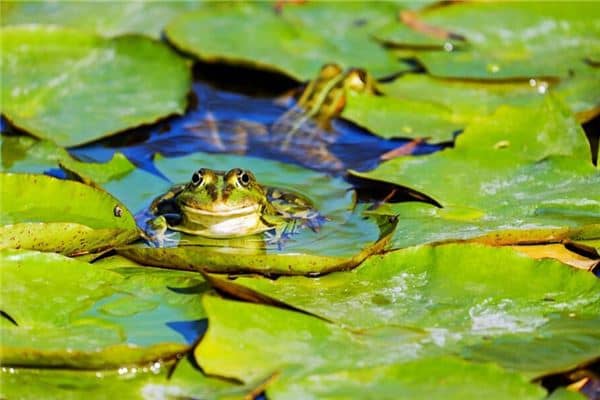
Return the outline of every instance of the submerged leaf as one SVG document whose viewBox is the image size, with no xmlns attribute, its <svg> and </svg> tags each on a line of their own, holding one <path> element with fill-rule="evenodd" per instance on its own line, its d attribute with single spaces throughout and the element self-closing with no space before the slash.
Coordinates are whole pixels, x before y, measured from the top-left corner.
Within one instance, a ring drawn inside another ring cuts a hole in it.
<svg viewBox="0 0 600 400">
<path fill-rule="evenodd" d="M 2 57 L 2 114 L 16 126 L 40 138 L 49 139 L 62 146 L 72 146 L 89 142 L 125 129 L 153 122 L 162 117 L 175 113 L 183 113 L 187 102 L 186 98 L 191 82 L 189 67 L 187 63 L 162 43 L 139 36 L 123 36 L 109 40 L 88 32 L 46 26 L 8 26 L 0 29 L 3 46 Z"/>
</svg>

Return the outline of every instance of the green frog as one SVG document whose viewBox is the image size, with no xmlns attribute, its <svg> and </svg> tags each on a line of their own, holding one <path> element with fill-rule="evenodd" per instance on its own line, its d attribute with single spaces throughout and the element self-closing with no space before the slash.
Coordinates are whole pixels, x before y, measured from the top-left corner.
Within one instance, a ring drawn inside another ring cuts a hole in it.
<svg viewBox="0 0 600 400">
<path fill-rule="evenodd" d="M 229 239 L 266 233 L 269 241 L 277 243 L 288 235 L 296 232 L 300 227 L 307 226 L 315 231 L 319 228 L 323 219 L 309 200 L 298 194 L 273 187 L 264 186 L 259 183 L 251 171 L 239 168 L 234 168 L 228 171 L 220 171 L 202 168 L 194 172 L 190 182 L 173 186 L 168 192 L 155 199 L 149 209 L 156 217 L 148 222 L 147 232 L 154 243 L 163 246 L 168 238 L 167 229 L 210 239 Z"/>
<path fill-rule="evenodd" d="M 340 116 L 345 106 L 348 91 L 367 92 L 377 93 L 374 79 L 363 70 L 355 68 L 343 69 L 338 64 L 326 64 L 321 69 L 316 78 L 308 83 L 294 107 L 287 111 L 268 127 L 261 124 L 238 120 L 233 126 L 221 126 L 210 113 L 199 123 L 185 126 L 194 132 L 195 136 L 204 140 L 220 151 L 245 154 L 249 148 L 250 136 L 274 151 L 281 152 L 304 163 L 322 167 L 329 170 L 340 171 L 344 169 L 343 163 L 329 150 L 329 145 L 336 141 L 338 135 L 332 128 L 331 123 L 333 119 Z"/>
</svg>

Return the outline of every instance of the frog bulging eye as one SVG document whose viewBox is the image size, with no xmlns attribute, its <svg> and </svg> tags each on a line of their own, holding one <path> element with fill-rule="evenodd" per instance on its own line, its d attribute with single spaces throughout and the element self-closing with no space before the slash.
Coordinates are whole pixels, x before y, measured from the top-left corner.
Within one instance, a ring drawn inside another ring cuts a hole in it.
<svg viewBox="0 0 600 400">
<path fill-rule="evenodd" d="M 238 180 L 241 185 L 246 186 L 251 182 L 251 177 L 247 171 L 241 170 L 238 174 Z"/>
<path fill-rule="evenodd" d="M 198 186 L 202 184 L 204 180 L 203 175 L 203 170 L 201 170 L 194 172 L 194 174 L 192 175 L 192 179 L 191 181 L 194 186 Z"/>
</svg>

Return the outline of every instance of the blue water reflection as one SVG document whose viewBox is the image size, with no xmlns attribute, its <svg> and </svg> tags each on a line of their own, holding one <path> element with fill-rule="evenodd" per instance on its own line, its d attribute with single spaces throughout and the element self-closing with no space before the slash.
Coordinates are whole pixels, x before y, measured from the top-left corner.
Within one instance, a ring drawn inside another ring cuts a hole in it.
<svg viewBox="0 0 600 400">
<path fill-rule="evenodd" d="M 273 98 L 258 98 L 216 89 L 203 82 L 196 82 L 193 86 L 194 97 L 189 110 L 185 115 L 172 117 L 153 125 L 129 130 L 126 135 L 119 135 L 88 145 L 70 149 L 71 153 L 80 159 L 87 161 L 108 161 L 115 151 L 120 151 L 139 167 L 164 178 L 154 165 L 153 160 L 155 154 L 171 157 L 186 155 L 201 151 L 205 152 L 245 154 L 256 157 L 271 159 L 302 165 L 306 167 L 335 174 L 344 173 L 345 169 L 368 170 L 377 166 L 381 155 L 410 142 L 409 140 L 386 140 L 373 135 L 360 127 L 348 121 L 341 119 L 333 120 L 331 132 L 327 134 L 335 139 L 327 143 L 327 150 L 343 164 L 335 168 L 330 165 L 316 163 L 308 157 L 296 154 L 283 152 L 276 146 L 272 145 L 273 137 L 264 133 L 288 109 L 288 105 L 277 101 Z M 421 154 L 433 152 L 440 149 L 440 145 L 418 144 L 412 154 Z"/>
</svg>

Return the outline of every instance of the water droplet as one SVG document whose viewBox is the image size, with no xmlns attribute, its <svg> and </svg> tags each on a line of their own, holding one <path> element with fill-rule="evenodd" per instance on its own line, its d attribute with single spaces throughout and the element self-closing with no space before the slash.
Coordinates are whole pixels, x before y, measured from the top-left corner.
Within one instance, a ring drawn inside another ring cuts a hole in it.
<svg viewBox="0 0 600 400">
<path fill-rule="evenodd" d="M 453 44 L 449 42 L 445 42 L 443 46 L 443 49 L 447 52 L 452 52 L 454 48 Z"/>
<path fill-rule="evenodd" d="M 500 66 L 496 64 L 488 64 L 487 67 L 487 69 L 489 72 L 496 73 L 500 70 Z"/>
<path fill-rule="evenodd" d="M 548 83 L 544 81 L 543 81 L 539 83 L 537 89 L 538 93 L 543 94 L 544 94 L 547 92 L 548 88 Z"/>
<path fill-rule="evenodd" d="M 161 363 L 159 362 L 155 362 L 151 365 L 150 369 L 153 373 L 158 374 L 160 372 L 161 368 Z"/>
<path fill-rule="evenodd" d="M 535 87 L 537 85 L 537 81 L 536 80 L 532 78 L 532 79 L 529 80 L 529 84 L 531 87 Z"/>
<path fill-rule="evenodd" d="M 128 370 L 128 368 L 124 367 L 122 367 L 118 369 L 118 373 L 119 375 L 123 375 L 127 374 Z"/>
</svg>

